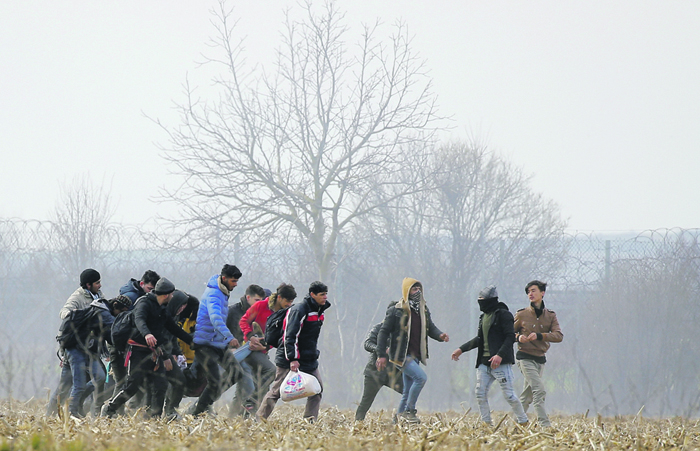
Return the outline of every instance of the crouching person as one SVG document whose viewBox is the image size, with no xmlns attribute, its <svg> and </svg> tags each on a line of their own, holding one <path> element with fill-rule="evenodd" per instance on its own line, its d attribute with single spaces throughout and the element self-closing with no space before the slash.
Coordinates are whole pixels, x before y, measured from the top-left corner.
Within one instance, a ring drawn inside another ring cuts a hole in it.
<svg viewBox="0 0 700 451">
<path fill-rule="evenodd" d="M 282 341 L 277 349 L 275 361 L 276 367 L 275 377 L 256 414 L 258 418 L 266 419 L 271 415 L 280 396 L 280 389 L 283 381 L 290 371 L 296 372 L 300 370 L 316 377 L 323 389 L 323 385 L 318 368 L 318 360 L 320 353 L 318 349 L 318 340 L 324 319 L 324 312 L 332 305 L 327 301 L 328 287 L 321 282 L 317 281 L 310 285 L 308 294 L 301 303 L 291 306 L 287 312 L 284 322 Z M 322 396 L 322 392 L 307 398 L 304 417 L 308 421 L 313 422 L 318 416 Z"/>
<path fill-rule="evenodd" d="M 172 358 L 164 352 L 162 346 L 166 340 L 164 328 L 186 343 L 191 343 L 191 337 L 181 329 L 167 313 L 165 307 L 172 299 L 175 286 L 167 278 L 161 278 L 157 283 L 154 290 L 139 299 L 133 311 L 135 328 L 127 350 L 126 359 L 128 369 L 126 381 L 123 387 L 102 409 L 103 416 L 114 417 L 118 409 L 132 397 L 146 382 L 150 382 L 153 391 L 152 400 L 148 413 L 152 417 L 159 417 L 162 413 L 165 395 L 168 385 L 165 375 L 165 371 L 172 368 Z"/>
<path fill-rule="evenodd" d="M 515 362 L 513 350 L 513 345 L 515 340 L 514 319 L 506 304 L 499 302 L 496 287 L 492 285 L 483 289 L 479 294 L 478 301 L 482 313 L 479 320 L 478 335 L 455 350 L 452 354 L 451 358 L 457 362 L 462 353 L 478 348 L 476 363 L 477 372 L 475 392 L 482 420 L 486 424 L 491 425 L 491 417 L 488 399 L 488 391 L 494 380 L 498 380 L 505 399 L 510 405 L 519 424 L 526 424 L 528 419 L 520 401 L 514 392 L 512 367 Z"/>
</svg>

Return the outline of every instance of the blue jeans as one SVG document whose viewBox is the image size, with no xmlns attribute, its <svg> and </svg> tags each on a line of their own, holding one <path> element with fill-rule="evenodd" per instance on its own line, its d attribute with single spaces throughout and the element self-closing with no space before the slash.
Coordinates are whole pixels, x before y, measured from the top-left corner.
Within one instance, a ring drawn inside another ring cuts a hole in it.
<svg viewBox="0 0 700 451">
<path fill-rule="evenodd" d="M 106 375 L 99 359 L 94 359 L 83 351 L 77 348 L 65 349 L 67 365 L 63 365 L 61 379 L 62 381 L 67 379 L 67 372 L 70 372 L 72 379 L 72 386 L 70 394 L 69 409 L 70 413 L 76 415 L 80 414 L 81 401 L 87 385 L 88 373 L 95 387 L 95 399 L 99 399 L 104 387 Z"/>
<path fill-rule="evenodd" d="M 427 375 L 418 362 L 412 356 L 408 356 L 402 368 L 403 376 L 403 392 L 398 409 L 398 414 L 408 410 L 414 410 L 419 396 L 427 380 Z"/>
<path fill-rule="evenodd" d="M 519 399 L 515 394 L 513 386 L 513 379 L 512 364 L 503 364 L 494 370 L 489 366 L 481 364 L 477 367 L 477 379 L 475 392 L 478 403 L 482 421 L 491 424 L 491 417 L 488 399 L 488 392 L 491 385 L 494 380 L 498 380 L 505 399 L 510 405 L 517 419 L 518 424 L 528 422 L 528 418 Z"/>
</svg>

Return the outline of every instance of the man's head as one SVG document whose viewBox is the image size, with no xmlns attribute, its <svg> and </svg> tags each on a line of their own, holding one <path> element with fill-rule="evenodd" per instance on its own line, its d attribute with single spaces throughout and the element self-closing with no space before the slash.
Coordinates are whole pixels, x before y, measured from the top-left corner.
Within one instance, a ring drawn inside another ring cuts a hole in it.
<svg viewBox="0 0 700 451">
<path fill-rule="evenodd" d="M 422 290 L 422 286 L 420 282 L 416 282 L 410 289 L 409 292 L 409 296 L 419 294 Z"/>
<path fill-rule="evenodd" d="M 237 285 L 238 281 L 242 275 L 241 271 L 234 265 L 225 264 L 221 271 L 221 278 L 222 284 L 231 292 Z"/>
<path fill-rule="evenodd" d="M 498 295 L 497 290 L 495 285 L 491 285 L 486 287 L 481 290 L 478 297 L 478 301 L 480 308 L 481 312 L 488 313 L 494 311 L 499 306 Z"/>
<path fill-rule="evenodd" d="M 250 307 L 257 302 L 265 297 L 265 292 L 263 288 L 258 285 L 252 284 L 246 288 L 245 297 L 247 302 Z"/>
<path fill-rule="evenodd" d="M 528 296 L 531 303 L 539 304 L 543 299 L 546 290 L 547 284 L 538 280 L 533 280 L 526 285 L 525 292 Z"/>
<path fill-rule="evenodd" d="M 163 305 L 168 303 L 172 299 L 175 288 L 174 284 L 167 279 L 163 277 L 158 280 L 155 286 L 153 292 L 156 296 L 159 304 Z"/>
<path fill-rule="evenodd" d="M 141 288 L 143 289 L 146 294 L 153 290 L 160 277 L 156 272 L 151 270 L 147 270 L 143 275 L 141 279 L 140 284 Z"/>
<path fill-rule="evenodd" d="M 319 305 L 324 305 L 327 300 L 328 291 L 328 287 L 323 283 L 319 281 L 316 281 L 311 283 L 309 287 L 309 294 L 314 301 Z"/>
<path fill-rule="evenodd" d="M 277 289 L 276 293 L 277 293 L 276 303 L 278 308 L 286 308 L 290 307 L 294 300 L 297 296 L 295 289 L 291 284 L 282 283 Z"/>
<path fill-rule="evenodd" d="M 94 294 L 98 294 L 101 287 L 101 277 L 99 272 L 93 269 L 89 268 L 84 270 L 80 275 L 80 286 Z"/>
<path fill-rule="evenodd" d="M 117 316 L 120 313 L 127 311 L 131 308 L 132 304 L 131 299 L 126 296 L 122 295 L 118 295 L 118 296 L 107 301 L 107 305 L 111 312 L 113 316 Z"/>
</svg>

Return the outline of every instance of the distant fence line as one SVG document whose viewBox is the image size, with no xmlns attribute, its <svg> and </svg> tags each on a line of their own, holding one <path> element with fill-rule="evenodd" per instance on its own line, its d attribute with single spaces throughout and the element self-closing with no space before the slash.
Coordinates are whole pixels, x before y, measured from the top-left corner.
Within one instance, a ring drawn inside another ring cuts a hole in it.
<svg viewBox="0 0 700 451">
<path fill-rule="evenodd" d="M 234 243 L 203 248 L 172 248 L 163 233 L 134 226 L 109 224 L 97 240 L 79 239 L 68 242 L 58 234 L 56 225 L 47 221 L 0 219 L 0 309 L 6 321 L 0 336 L 8 344 L 0 352 L 0 397 L 26 398 L 45 395 L 45 389 L 56 384 L 54 336 L 58 325 L 57 312 L 67 297 L 77 286 L 78 273 L 90 265 L 101 271 L 106 295 L 115 295 L 119 287 L 131 277 L 139 277 L 145 269 L 153 269 L 177 281 L 178 286 L 199 296 L 204 276 L 218 272 L 223 262 L 249 262 L 244 270 L 251 280 L 262 281 L 272 289 L 280 279 L 279 273 L 290 278 L 289 266 L 280 266 L 280 254 L 289 246 L 285 243 L 272 244 L 264 251 L 242 248 Z M 669 259 L 681 259 L 696 268 L 700 265 L 700 229 L 662 229 L 627 235 L 571 234 L 562 236 L 565 248 L 564 264 L 548 280 L 553 291 L 548 297 L 559 304 L 565 335 L 563 350 L 553 347 L 553 353 L 564 352 L 576 354 L 577 350 L 565 351 L 565 346 L 581 346 L 581 336 L 574 340 L 578 327 L 573 325 L 580 319 L 582 305 L 602 291 L 617 269 L 634 262 L 665 262 Z M 596 408 L 615 414 L 626 411 L 618 402 L 608 403 L 602 400 L 608 387 L 595 388 L 584 368 L 573 376 L 557 370 L 550 377 L 561 384 L 548 399 L 560 399 L 572 411 L 586 406 L 579 396 L 587 391 L 596 396 Z M 697 413 L 698 405 L 675 408 L 669 403 L 665 410 L 660 407 L 660 413 L 684 412 Z M 352 359 L 361 367 L 367 358 L 359 351 Z M 462 386 L 452 389 L 464 393 L 472 392 Z M 347 397 L 334 400 L 340 403 L 349 402 Z M 277 249 L 274 257 L 269 256 L 270 248 Z M 567 356 L 566 364 L 573 367 Z M 433 405 L 441 407 L 437 399 Z M 359 390 L 356 383 L 352 390 Z"/>
</svg>

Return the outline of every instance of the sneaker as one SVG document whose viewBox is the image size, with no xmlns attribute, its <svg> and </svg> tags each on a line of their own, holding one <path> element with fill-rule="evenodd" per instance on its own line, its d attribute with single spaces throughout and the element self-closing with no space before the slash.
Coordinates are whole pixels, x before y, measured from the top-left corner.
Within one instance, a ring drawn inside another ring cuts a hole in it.
<svg viewBox="0 0 700 451">
<path fill-rule="evenodd" d="M 183 418 L 175 411 L 171 411 L 173 412 L 166 413 L 164 416 L 167 423 L 168 423 L 181 420 Z"/>
<path fill-rule="evenodd" d="M 108 418 L 113 418 L 117 415 L 115 411 L 110 409 L 110 405 L 111 404 L 107 403 L 102 406 L 100 413 L 100 416 Z"/>
<path fill-rule="evenodd" d="M 420 424 L 420 419 L 416 416 L 417 410 L 415 409 L 410 409 L 398 414 L 398 418 L 403 421 L 410 424 Z"/>
</svg>

